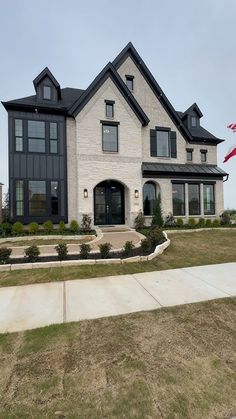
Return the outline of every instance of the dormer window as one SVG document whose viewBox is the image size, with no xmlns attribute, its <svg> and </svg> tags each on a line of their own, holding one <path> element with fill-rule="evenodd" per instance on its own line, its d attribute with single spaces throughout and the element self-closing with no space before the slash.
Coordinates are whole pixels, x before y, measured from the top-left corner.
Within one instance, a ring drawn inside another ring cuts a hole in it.
<svg viewBox="0 0 236 419">
<path fill-rule="evenodd" d="M 50 100 L 51 100 L 51 87 L 49 86 L 43 86 L 43 99 Z"/>
<path fill-rule="evenodd" d="M 132 91 L 133 91 L 134 85 L 134 76 L 130 75 L 126 75 L 125 78 L 126 76 L 126 84 L 129 90 Z"/>
<path fill-rule="evenodd" d="M 196 128 L 197 126 L 197 120 L 196 116 L 191 116 L 191 126 L 192 128 Z"/>
</svg>

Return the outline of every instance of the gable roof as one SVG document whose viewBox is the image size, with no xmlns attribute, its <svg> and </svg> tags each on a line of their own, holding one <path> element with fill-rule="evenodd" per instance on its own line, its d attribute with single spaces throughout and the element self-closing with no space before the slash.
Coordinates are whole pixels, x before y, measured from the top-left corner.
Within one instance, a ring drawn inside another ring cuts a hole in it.
<svg viewBox="0 0 236 419">
<path fill-rule="evenodd" d="M 58 94 L 58 97 L 60 100 L 61 96 L 61 92 L 60 85 L 51 72 L 48 67 L 45 67 L 41 72 L 33 81 L 34 86 L 36 91 L 37 91 L 37 87 L 40 82 L 46 77 L 48 77 L 52 82 L 57 90 Z"/>
<path fill-rule="evenodd" d="M 195 111 L 199 117 L 200 119 L 203 115 L 200 109 L 196 103 L 192 104 L 183 114 L 182 112 L 182 119 L 186 116 L 193 111 Z"/>
<path fill-rule="evenodd" d="M 75 117 L 83 108 L 108 78 L 112 80 L 127 102 L 140 121 L 144 126 L 148 125 L 149 119 L 136 100 L 120 76 L 110 61 L 103 69 L 89 86 L 80 97 L 72 106 L 69 110 L 68 114 Z"/>
</svg>

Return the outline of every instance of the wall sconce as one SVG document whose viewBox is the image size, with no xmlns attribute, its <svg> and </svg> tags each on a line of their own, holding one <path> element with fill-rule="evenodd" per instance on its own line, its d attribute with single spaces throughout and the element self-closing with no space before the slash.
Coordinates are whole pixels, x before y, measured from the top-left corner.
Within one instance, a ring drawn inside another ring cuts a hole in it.
<svg viewBox="0 0 236 419">
<path fill-rule="evenodd" d="M 84 189 L 84 198 L 88 198 L 88 190 L 86 189 Z"/>
<path fill-rule="evenodd" d="M 135 188 L 134 194 L 135 198 L 139 198 L 139 191 L 136 189 Z"/>
</svg>

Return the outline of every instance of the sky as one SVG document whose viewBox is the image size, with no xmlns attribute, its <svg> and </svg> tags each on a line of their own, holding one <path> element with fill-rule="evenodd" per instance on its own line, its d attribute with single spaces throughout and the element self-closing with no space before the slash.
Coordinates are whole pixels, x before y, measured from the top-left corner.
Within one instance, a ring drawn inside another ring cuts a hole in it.
<svg viewBox="0 0 236 419">
<path fill-rule="evenodd" d="M 130 40 L 137 50 L 176 110 L 185 111 L 192 103 L 196 102 L 204 115 L 200 123 L 216 136 L 227 140 L 218 147 L 218 165 L 229 174 L 229 180 L 224 183 L 225 208 L 236 208 L 236 156 L 223 165 L 223 159 L 229 148 L 236 144 L 236 134 L 227 129 L 228 124 L 236 121 L 236 28 L 235 24 L 236 8 L 236 0 L 200 0 L 196 1 L 182 0 L 121 0 L 117 1 L 105 0 L 39 0 L 0 0 L 0 101 L 6 101 L 34 94 L 33 80 L 47 65 L 62 87 L 72 87 L 85 89 L 106 64 L 114 59 Z M 8 188 L 7 112 L 0 103 L 0 182 L 5 183 L 4 192 Z"/>
</svg>

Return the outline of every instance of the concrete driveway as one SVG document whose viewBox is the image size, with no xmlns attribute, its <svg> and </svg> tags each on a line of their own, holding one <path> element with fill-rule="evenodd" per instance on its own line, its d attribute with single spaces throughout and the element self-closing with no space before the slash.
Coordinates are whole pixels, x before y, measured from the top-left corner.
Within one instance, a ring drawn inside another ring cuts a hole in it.
<svg viewBox="0 0 236 419">
<path fill-rule="evenodd" d="M 0 288 L 0 333 L 24 330 L 44 326 L 55 323 L 59 323 L 84 320 L 148 310 L 158 309 L 158 308 L 232 296 L 236 296 L 236 263 L 224 264 L 160 271 L 118 276 L 79 280 Z"/>
</svg>

